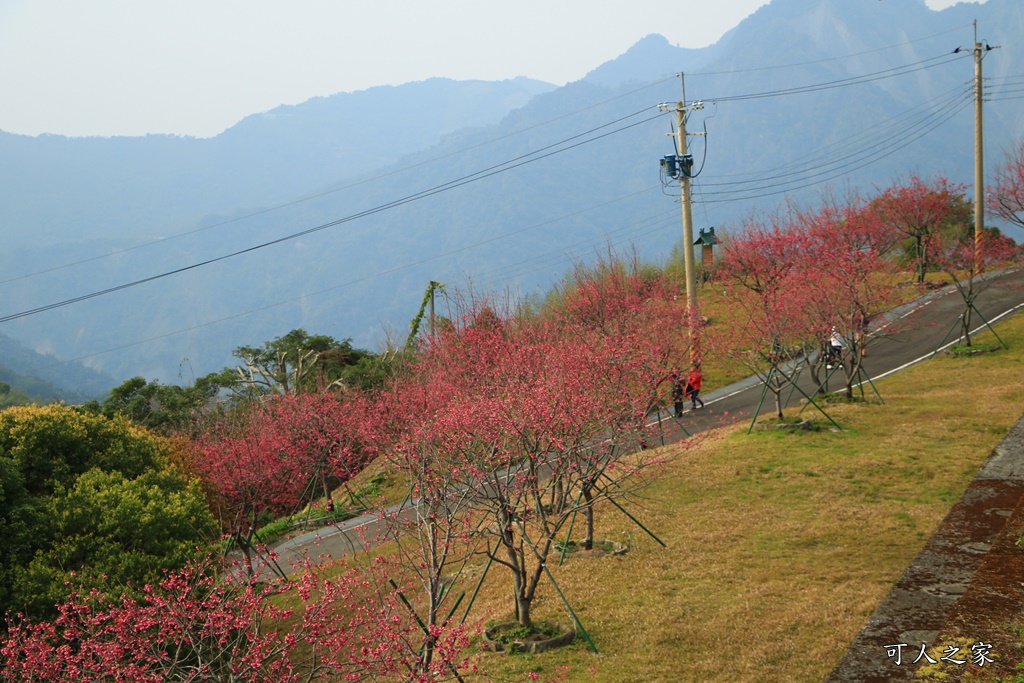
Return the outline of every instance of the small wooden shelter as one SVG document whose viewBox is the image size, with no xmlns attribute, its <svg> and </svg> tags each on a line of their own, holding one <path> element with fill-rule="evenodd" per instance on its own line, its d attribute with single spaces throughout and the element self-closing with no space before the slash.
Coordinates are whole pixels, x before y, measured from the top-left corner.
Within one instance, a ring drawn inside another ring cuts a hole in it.
<svg viewBox="0 0 1024 683">
<path fill-rule="evenodd" d="M 707 229 L 700 229 L 698 238 L 694 241 L 694 245 L 701 245 L 702 249 L 701 254 L 701 259 L 702 265 L 706 272 L 714 263 L 713 247 L 719 243 L 714 232 L 714 226 Z"/>
</svg>

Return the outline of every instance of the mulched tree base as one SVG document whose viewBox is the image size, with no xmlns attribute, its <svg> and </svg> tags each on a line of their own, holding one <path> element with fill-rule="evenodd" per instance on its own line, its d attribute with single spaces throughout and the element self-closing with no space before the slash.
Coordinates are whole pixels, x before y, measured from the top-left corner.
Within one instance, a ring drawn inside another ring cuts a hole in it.
<svg viewBox="0 0 1024 683">
<path fill-rule="evenodd" d="M 605 539 L 594 540 L 592 549 L 588 550 L 584 549 L 580 543 L 576 541 L 569 541 L 565 554 L 566 559 L 582 557 L 587 557 L 616 556 L 625 554 L 630 548 L 626 544 Z M 561 547 L 557 551 L 561 556 Z"/>
<path fill-rule="evenodd" d="M 998 345 L 993 345 L 989 346 L 956 347 L 945 350 L 945 354 L 957 357 L 970 357 L 983 354 L 999 351 L 1002 347 Z"/>
<path fill-rule="evenodd" d="M 505 622 L 486 629 L 483 635 L 483 645 L 485 649 L 495 652 L 508 652 L 539 653 L 554 648 L 570 644 L 576 639 L 576 631 L 557 624 L 543 623 L 559 635 L 553 636 L 546 633 L 534 633 L 517 638 L 507 643 L 502 641 L 502 633 L 520 628 L 519 622 Z"/>
<path fill-rule="evenodd" d="M 759 422 L 756 425 L 758 429 L 765 430 L 803 431 L 811 431 L 817 427 L 816 423 L 812 420 L 808 419 L 804 419 L 794 422 L 779 422 L 776 417 L 771 420 Z"/>
</svg>

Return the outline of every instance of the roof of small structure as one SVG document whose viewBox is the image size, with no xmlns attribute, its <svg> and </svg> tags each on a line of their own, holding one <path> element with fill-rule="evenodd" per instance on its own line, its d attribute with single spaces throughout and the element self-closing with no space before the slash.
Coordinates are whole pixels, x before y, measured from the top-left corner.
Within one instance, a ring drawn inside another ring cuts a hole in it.
<svg viewBox="0 0 1024 683">
<path fill-rule="evenodd" d="M 701 229 L 698 237 L 694 241 L 694 245 L 700 245 L 713 246 L 719 244 L 719 240 L 715 236 L 713 227 L 706 230 Z"/>
</svg>

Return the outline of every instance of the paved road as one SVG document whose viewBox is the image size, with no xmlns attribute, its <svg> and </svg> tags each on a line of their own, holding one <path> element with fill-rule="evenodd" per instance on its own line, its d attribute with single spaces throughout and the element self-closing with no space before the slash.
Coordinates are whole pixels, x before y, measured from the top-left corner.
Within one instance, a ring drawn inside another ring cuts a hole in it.
<svg viewBox="0 0 1024 683">
<path fill-rule="evenodd" d="M 928 359 L 938 347 L 963 308 L 962 297 L 950 288 L 929 294 L 893 312 L 889 317 L 892 334 L 880 336 L 871 346 L 863 368 L 874 380 Z M 340 557 L 363 548 L 366 540 L 372 541 L 381 530 L 376 515 L 366 515 L 343 523 L 293 538 L 276 546 L 280 566 L 286 570 L 305 555 L 311 559 Z M 751 419 L 760 397 L 761 384 L 755 377 L 710 393 L 705 398 L 705 409 L 685 413 L 680 422 L 691 434 L 737 421 Z M 977 304 L 984 318 L 992 322 L 1024 307 L 1024 266 L 999 272 L 992 278 Z M 814 388 L 808 376 L 800 385 L 808 394 Z M 683 434 L 681 430 L 666 433 L 666 441 L 673 441 Z M 773 410 L 768 397 L 762 413 Z M 958 331 L 954 332 L 946 342 L 953 344 Z M 835 390 L 840 381 L 832 381 L 831 386 Z M 803 397 L 796 393 L 793 403 Z"/>
<path fill-rule="evenodd" d="M 863 360 L 863 368 L 874 380 L 928 359 L 939 346 L 963 310 L 963 299 L 954 289 L 946 288 L 929 294 L 893 312 L 883 324 L 888 324 L 891 334 L 878 335 L 869 348 L 868 354 Z M 706 409 L 683 415 L 682 424 L 693 433 L 721 425 L 724 421 L 751 420 L 760 398 L 762 384 L 754 377 L 705 395 Z M 988 282 L 977 306 L 986 320 L 991 322 L 1024 306 L 1024 267 L 1016 267 L 999 273 Z M 832 391 L 841 389 L 843 377 L 840 370 L 829 380 Z M 809 394 L 814 387 L 806 371 L 799 386 Z M 760 414 L 771 413 L 775 408 L 770 394 L 766 399 Z M 957 328 L 946 341 L 946 346 L 955 343 L 960 333 Z M 983 326 L 982 321 L 972 316 L 973 327 Z M 791 404 L 795 405 L 802 396 L 795 392 Z"/>
</svg>

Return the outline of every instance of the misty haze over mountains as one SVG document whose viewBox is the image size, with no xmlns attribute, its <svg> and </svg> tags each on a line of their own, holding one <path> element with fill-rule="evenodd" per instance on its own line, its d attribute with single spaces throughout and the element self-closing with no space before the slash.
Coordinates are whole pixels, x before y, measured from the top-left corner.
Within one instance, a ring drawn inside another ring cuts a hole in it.
<svg viewBox="0 0 1024 683">
<path fill-rule="evenodd" d="M 524 293 L 543 291 L 577 259 L 587 260 L 607 247 L 634 248 L 644 257 L 663 260 L 681 235 L 678 199 L 659 180 L 658 159 L 674 150 L 668 134 L 675 114 L 659 114 L 656 104 L 681 99 L 678 72 L 685 72 L 686 98 L 705 102 L 689 119 L 690 148 L 696 159 L 694 226 L 726 229 L 754 208 L 772 208 L 789 198 L 809 204 L 824 188 L 873 190 L 911 173 L 973 183 L 972 21 L 977 19 L 981 41 L 999 47 L 985 57 L 987 168 L 1024 132 L 1024 115 L 1012 89 L 1022 81 L 1024 13 L 1020 0 L 996 0 L 932 11 L 920 0 L 773 0 L 707 49 L 682 49 L 652 35 L 579 81 L 560 88 L 526 78 L 490 83 L 440 79 L 326 97 L 252 116 L 216 137 L 73 138 L 0 134 L 0 222 L 7 247 L 1 257 L 2 317 L 194 265 L 301 232 L 305 235 L 151 282 L 0 325 L 0 334 L 63 359 L 79 359 L 119 383 L 134 374 L 177 384 L 232 363 L 231 349 L 272 339 L 298 326 L 374 349 L 387 326 L 403 339 L 428 280 Z M 18 373 L 41 374 L 21 358 Z"/>
</svg>

